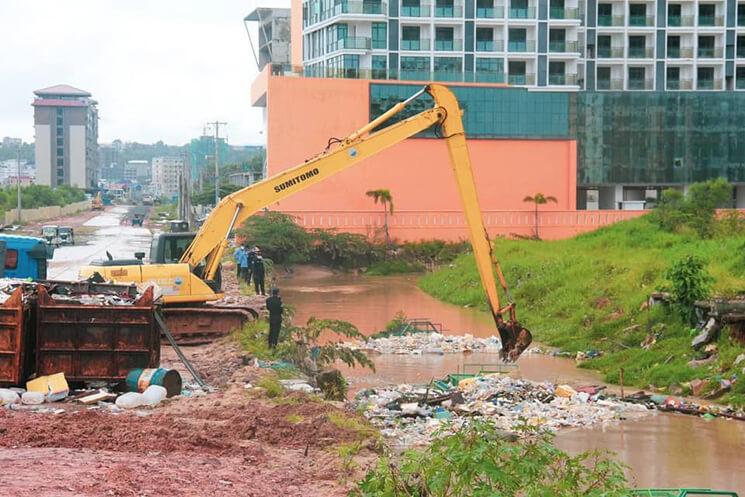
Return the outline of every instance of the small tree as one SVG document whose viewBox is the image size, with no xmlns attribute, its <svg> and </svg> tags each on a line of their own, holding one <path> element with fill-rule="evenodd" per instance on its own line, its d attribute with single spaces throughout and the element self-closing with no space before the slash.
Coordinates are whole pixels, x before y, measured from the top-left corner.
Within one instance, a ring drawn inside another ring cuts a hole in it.
<svg viewBox="0 0 745 497">
<path fill-rule="evenodd" d="M 386 247 L 390 250 L 390 239 L 388 225 L 388 213 L 393 214 L 394 210 L 392 195 L 388 189 L 378 189 L 376 190 L 371 190 L 366 192 L 366 196 L 373 198 L 375 204 L 379 203 L 383 206 L 384 214 L 384 224 Z"/>
<path fill-rule="evenodd" d="M 695 323 L 695 312 L 694 305 L 695 301 L 707 298 L 709 294 L 712 278 L 706 270 L 704 261 L 697 257 L 690 255 L 672 264 L 664 276 L 670 281 L 672 288 L 672 295 L 675 308 L 682 318 L 691 323 Z"/>
<path fill-rule="evenodd" d="M 238 236 L 243 238 L 252 244 L 258 245 L 264 256 L 279 264 L 289 264 L 306 262 L 309 256 L 311 237 L 303 228 L 296 223 L 293 217 L 283 213 L 272 211 L 268 211 L 263 213 L 251 216 L 237 232 Z"/>
<path fill-rule="evenodd" d="M 532 196 L 527 196 L 522 200 L 527 203 L 533 203 L 535 208 L 534 213 L 535 235 L 535 239 L 539 239 L 538 209 L 540 205 L 544 205 L 550 202 L 557 203 L 557 199 L 553 196 L 546 196 L 541 193 L 537 193 Z"/>
</svg>

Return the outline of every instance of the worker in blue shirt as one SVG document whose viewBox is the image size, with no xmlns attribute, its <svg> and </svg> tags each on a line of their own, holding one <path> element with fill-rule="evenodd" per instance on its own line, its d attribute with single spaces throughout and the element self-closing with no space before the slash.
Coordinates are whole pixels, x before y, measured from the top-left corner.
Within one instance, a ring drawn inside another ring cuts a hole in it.
<svg viewBox="0 0 745 497">
<path fill-rule="evenodd" d="M 234 256 L 236 267 L 236 272 L 237 270 L 236 276 L 239 281 L 243 276 L 241 266 L 241 261 L 244 256 L 245 258 L 245 251 L 244 246 L 240 245 L 235 249 Z"/>
</svg>

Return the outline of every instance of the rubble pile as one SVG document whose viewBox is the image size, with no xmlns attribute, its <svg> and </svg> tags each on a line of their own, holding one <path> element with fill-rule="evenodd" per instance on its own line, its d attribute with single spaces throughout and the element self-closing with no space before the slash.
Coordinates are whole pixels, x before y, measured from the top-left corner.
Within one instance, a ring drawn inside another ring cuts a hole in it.
<svg viewBox="0 0 745 497">
<path fill-rule="evenodd" d="M 443 388 L 444 382 L 436 382 L 440 389 L 405 385 L 383 389 L 362 390 L 355 398 L 356 407 L 376 426 L 380 428 L 382 435 L 403 448 L 426 444 L 437 432 L 457 430 L 471 418 L 481 418 L 490 420 L 501 430 L 512 432 L 521 425 L 526 424 L 553 432 L 564 427 L 586 427 L 606 424 L 617 420 L 645 416 L 650 412 L 645 406 L 607 398 L 602 393 L 602 388 L 589 387 L 578 391 L 568 386 L 534 382 L 495 374 L 463 379 L 455 387 L 447 386 Z"/>
<path fill-rule="evenodd" d="M 498 353 L 501 349 L 501 343 L 498 337 L 494 336 L 487 338 L 478 338 L 471 335 L 447 335 L 431 332 L 422 332 L 396 336 L 373 338 L 369 338 L 365 341 L 357 341 L 346 343 L 350 348 L 386 354 L 411 355 L 459 353 L 476 351 L 494 353 Z"/>
</svg>

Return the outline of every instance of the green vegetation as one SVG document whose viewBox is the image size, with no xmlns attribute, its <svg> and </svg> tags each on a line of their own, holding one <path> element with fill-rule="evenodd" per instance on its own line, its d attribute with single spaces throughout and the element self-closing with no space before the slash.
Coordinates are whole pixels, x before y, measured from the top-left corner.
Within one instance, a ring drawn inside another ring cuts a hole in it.
<svg viewBox="0 0 745 497">
<path fill-rule="evenodd" d="M 256 382 L 256 386 L 264 389 L 267 397 L 271 398 L 275 398 L 281 396 L 284 392 L 284 388 L 280 382 L 278 376 L 275 374 L 265 374 Z"/>
<path fill-rule="evenodd" d="M 305 420 L 304 416 L 303 416 L 299 414 L 288 414 L 286 418 L 289 423 L 294 424 L 300 424 L 304 422 Z"/>
<path fill-rule="evenodd" d="M 384 220 L 384 226 L 383 226 L 385 238 L 385 247 L 390 250 L 391 246 L 388 223 L 388 214 L 394 214 L 394 206 L 392 196 L 388 189 L 378 189 L 374 190 L 366 191 L 365 195 L 373 199 L 375 204 L 379 203 L 383 206 Z"/>
<path fill-rule="evenodd" d="M 160 219 L 162 218 L 170 220 L 175 219 L 176 215 L 177 205 L 171 202 L 167 202 L 153 207 L 153 212 L 151 216 L 154 219 Z"/>
<path fill-rule="evenodd" d="M 265 256 L 280 264 L 308 263 L 310 262 L 344 270 L 359 268 L 369 268 L 370 274 L 383 275 L 423 271 L 428 266 L 450 263 L 458 254 L 467 250 L 468 243 L 449 243 L 441 241 L 429 241 L 398 244 L 393 240 L 388 251 L 385 244 L 369 240 L 363 235 L 316 229 L 306 230 L 297 224 L 293 217 L 279 212 L 270 211 L 249 218 L 237 232 L 238 237 L 253 245 L 258 245 Z"/>
<path fill-rule="evenodd" d="M 713 294 L 727 296 L 745 292 L 745 266 L 742 255 L 745 239 L 743 232 L 722 234 L 719 225 L 714 226 L 714 238 L 701 238 L 691 229 L 673 233 L 662 228 L 654 216 L 648 216 L 620 223 L 570 239 L 557 241 L 515 240 L 498 239 L 495 243 L 495 253 L 501 263 L 518 308 L 518 318 L 533 332 L 535 340 L 570 351 L 602 350 L 604 357 L 584 362 L 583 367 L 599 369 L 609 382 L 619 382 L 619 368 L 625 368 L 625 383 L 645 388 L 650 385 L 665 387 L 699 378 L 726 377 L 734 373 L 725 361 L 739 348 L 731 343 L 727 333 L 723 333 L 718 344 L 720 351 L 719 359 L 709 368 L 689 368 L 686 363 L 696 357 L 691 348 L 691 325 L 676 313 L 659 306 L 648 309 L 645 304 L 649 294 L 659 289 L 673 289 L 683 295 L 696 284 L 681 282 L 685 272 L 694 270 L 688 261 L 671 267 L 675 261 L 702 260 L 699 276 L 690 276 L 701 284 L 705 272 L 713 278 L 711 289 Z M 420 287 L 437 298 L 454 304 L 474 306 L 486 310 L 486 303 L 472 255 L 461 255 L 452 265 L 425 276 L 420 281 Z M 646 349 L 639 347 L 647 335 L 659 333 L 654 345 Z"/>
<path fill-rule="evenodd" d="M 538 222 L 538 217 L 539 205 L 544 205 L 550 202 L 554 203 L 558 202 L 555 196 L 547 196 L 542 193 L 537 193 L 532 196 L 526 196 L 523 200 L 523 202 L 530 203 L 534 204 L 534 238 L 540 239 L 539 229 Z"/>
<path fill-rule="evenodd" d="M 23 209 L 27 209 L 51 206 L 65 206 L 72 203 L 83 201 L 86 199 L 85 192 L 81 189 L 64 185 L 53 188 L 43 185 L 30 185 L 21 188 L 22 206 Z M 4 212 L 13 209 L 17 207 L 17 187 L 7 187 L 0 190 L 0 211 Z"/>
<path fill-rule="evenodd" d="M 666 277 L 671 283 L 673 303 L 678 313 L 683 319 L 691 324 L 695 324 L 696 317 L 694 307 L 695 301 L 708 298 L 712 277 L 706 272 L 704 261 L 697 257 L 689 255 L 683 259 L 674 263 L 666 273 Z"/>
<path fill-rule="evenodd" d="M 358 497 L 401 497 L 405 496 L 460 497 L 500 496 L 507 497 L 540 496 L 563 497 L 612 497 L 624 495 L 625 479 L 623 466 L 609 459 L 606 453 L 598 452 L 583 453 L 573 457 L 556 448 L 549 435 L 528 431 L 524 440 L 508 441 L 500 438 L 500 433 L 489 423 L 477 421 L 453 434 L 437 439 L 424 450 L 407 452 L 397 459 L 382 457 L 351 494 Z"/>
</svg>

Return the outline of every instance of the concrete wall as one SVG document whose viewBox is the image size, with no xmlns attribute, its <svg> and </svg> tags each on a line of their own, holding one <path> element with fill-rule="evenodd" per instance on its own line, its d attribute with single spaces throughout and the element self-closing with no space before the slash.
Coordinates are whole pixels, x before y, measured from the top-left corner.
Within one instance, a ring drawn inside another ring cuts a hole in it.
<svg viewBox="0 0 745 497">
<path fill-rule="evenodd" d="M 364 215 L 377 216 L 381 208 L 364 194 L 368 190 L 386 188 L 392 192 L 396 212 L 429 214 L 434 219 L 460 212 L 461 206 L 445 142 L 434 139 L 409 139 L 356 166 L 277 204 L 273 208 L 288 212 L 316 216 L 321 208 L 324 216 Z M 330 137 L 343 137 L 369 122 L 369 80 L 269 77 L 267 84 L 267 157 L 269 174 L 273 175 L 301 163 L 324 149 Z M 531 208 L 522 199 L 537 192 L 556 197 L 559 203 L 542 206 L 545 211 L 570 212 L 576 210 L 576 142 L 569 140 L 472 140 L 468 143 L 481 206 L 484 211 L 524 211 Z M 442 238 L 459 238 L 446 225 L 438 222 L 423 229 L 410 224 L 396 226 L 396 235 L 401 239 Z M 564 226 L 563 232 L 568 236 L 575 232 L 574 228 Z M 502 231 L 513 229 L 508 221 Z M 354 226 L 343 222 L 345 230 Z"/>
<path fill-rule="evenodd" d="M 21 209 L 21 220 L 24 222 L 31 222 L 36 221 L 49 220 L 64 216 L 70 215 L 91 208 L 91 203 L 89 199 L 62 207 L 56 206 L 43 207 L 34 209 Z M 4 224 L 13 224 L 17 222 L 17 209 L 13 209 L 5 213 Z"/>
<path fill-rule="evenodd" d="M 51 134 L 51 126 L 44 124 L 37 124 L 35 127 L 35 159 L 37 171 L 36 176 L 36 183 L 41 185 L 52 186 L 52 177 L 53 169 L 52 165 Z"/>
</svg>

